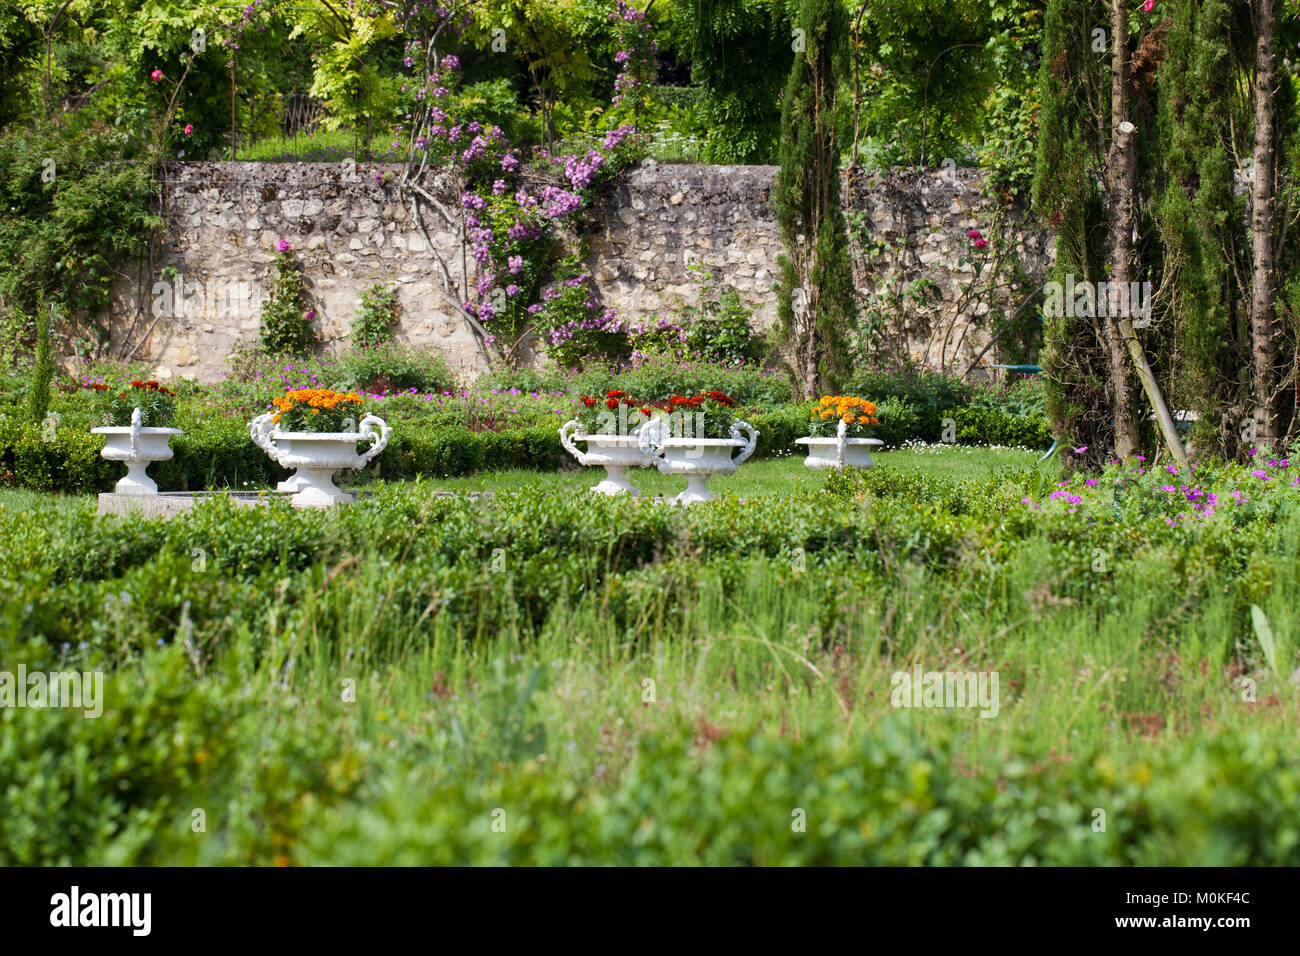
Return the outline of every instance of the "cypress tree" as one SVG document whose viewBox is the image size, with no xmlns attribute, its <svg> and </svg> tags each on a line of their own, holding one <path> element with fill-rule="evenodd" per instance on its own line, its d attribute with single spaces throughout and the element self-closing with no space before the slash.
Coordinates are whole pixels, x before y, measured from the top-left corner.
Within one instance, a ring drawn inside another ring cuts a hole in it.
<svg viewBox="0 0 1300 956">
<path fill-rule="evenodd" d="M 30 422 L 39 425 L 44 422 L 49 407 L 50 389 L 56 371 L 50 332 L 51 315 L 46 311 L 44 303 L 38 303 L 35 319 L 37 330 L 37 337 L 35 359 L 28 394 L 28 414 Z"/>
<path fill-rule="evenodd" d="M 1163 245 L 1161 324 L 1169 329 L 1164 337 L 1172 354 L 1165 357 L 1178 407 L 1196 410 L 1201 415 L 1192 437 L 1199 448 L 1233 456 L 1241 446 L 1240 424 L 1246 415 L 1246 347 L 1249 331 L 1243 306 L 1249 297 L 1240 280 L 1249 273 L 1246 243 L 1244 198 L 1234 196 L 1234 156 L 1245 144 L 1231 140 L 1246 128 L 1243 116 L 1233 114 L 1235 83 L 1243 66 L 1239 41 L 1242 23 L 1230 0 L 1192 0 L 1174 9 L 1166 59 L 1161 67 L 1160 137 L 1162 166 L 1156 209 Z"/>
<path fill-rule="evenodd" d="M 801 0 L 796 23 L 796 42 L 804 47 L 796 50 L 782 104 L 780 166 L 773 197 L 786 253 L 780 259 L 781 275 L 777 286 L 779 322 L 788 348 L 791 371 L 805 397 L 812 397 L 821 389 L 834 386 L 848 370 L 846 335 L 857 319 L 846 223 L 841 204 L 839 163 L 835 132 L 835 100 L 839 80 L 847 75 L 847 13 L 838 0 Z"/>
<path fill-rule="evenodd" d="M 1106 221 L 1100 186 L 1104 139 L 1097 114 L 1081 109 L 1081 103 L 1105 104 L 1108 94 L 1107 59 L 1096 47 L 1095 24 L 1106 22 L 1106 5 L 1095 0 L 1049 0 L 1044 23 L 1044 47 L 1040 77 L 1042 106 L 1032 197 L 1036 212 L 1056 233 L 1056 260 L 1050 279 L 1066 286 L 1071 275 L 1076 283 L 1103 281 Z M 1111 401 L 1108 385 L 1106 344 L 1102 327 L 1095 317 L 1070 315 L 1068 306 L 1058 315 L 1044 315 L 1044 348 L 1041 356 L 1048 412 L 1057 438 L 1073 447 L 1089 448 L 1082 458 L 1070 457 L 1071 462 L 1099 462 L 1112 440 Z"/>
</svg>

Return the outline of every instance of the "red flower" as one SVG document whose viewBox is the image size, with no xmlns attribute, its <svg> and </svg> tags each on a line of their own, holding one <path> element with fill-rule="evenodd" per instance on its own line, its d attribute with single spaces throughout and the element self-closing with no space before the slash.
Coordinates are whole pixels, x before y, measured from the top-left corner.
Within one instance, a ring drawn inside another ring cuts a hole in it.
<svg viewBox="0 0 1300 956">
<path fill-rule="evenodd" d="M 616 410 L 619 406 L 619 401 L 613 398 L 609 398 L 606 402 L 606 407 L 611 410 Z"/>
<path fill-rule="evenodd" d="M 619 390 L 611 390 L 607 392 L 607 398 L 614 399 L 619 399 L 625 397 L 626 392 Z"/>
<path fill-rule="evenodd" d="M 640 409 L 640 413 L 648 417 L 653 413 L 649 407 L 643 407 Z"/>
<path fill-rule="evenodd" d="M 706 393 L 708 398 L 724 406 L 729 407 L 734 404 L 734 400 L 729 396 L 719 391 L 711 390 Z"/>
<path fill-rule="evenodd" d="M 595 407 L 597 403 L 596 400 L 586 396 L 582 396 L 580 400 L 584 406 L 590 408 Z"/>
</svg>

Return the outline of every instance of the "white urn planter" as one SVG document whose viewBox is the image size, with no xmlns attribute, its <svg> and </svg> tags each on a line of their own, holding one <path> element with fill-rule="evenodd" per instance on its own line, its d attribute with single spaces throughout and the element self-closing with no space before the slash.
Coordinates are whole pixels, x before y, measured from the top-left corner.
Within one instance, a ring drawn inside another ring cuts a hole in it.
<svg viewBox="0 0 1300 956">
<path fill-rule="evenodd" d="M 291 502 L 294 506 L 324 508 L 353 501 L 356 496 L 338 488 L 332 481 L 335 471 L 364 468 L 368 462 L 382 452 L 388 443 L 392 429 L 382 419 L 370 414 L 363 416 L 357 432 L 281 432 L 272 420 L 272 413 L 266 413 L 253 420 L 249 426 L 251 438 L 275 461 L 285 468 L 296 469 L 295 473 L 277 486 L 277 491 L 294 493 Z M 358 454 L 357 443 L 369 441 L 370 447 Z"/>
<path fill-rule="evenodd" d="M 711 476 L 732 474 L 753 454 L 759 432 L 746 422 L 737 421 L 732 424 L 729 438 L 721 439 L 686 437 L 671 437 L 664 421 L 657 419 L 640 427 L 639 436 L 640 449 L 652 458 L 661 473 L 687 477 L 687 488 L 673 499 L 680 504 L 714 500 L 706 482 Z M 749 433 L 747 438 L 741 437 L 741 429 Z"/>
<path fill-rule="evenodd" d="M 847 424 L 841 419 L 835 437 L 807 437 L 796 439 L 796 444 L 805 445 L 807 452 L 805 466 L 811 469 L 833 469 L 842 470 L 846 467 L 871 468 L 874 464 L 870 454 L 870 449 L 884 444 L 880 439 L 847 437 Z"/>
<path fill-rule="evenodd" d="M 118 495 L 158 495 L 158 485 L 146 474 L 148 465 L 153 462 L 170 460 L 174 454 L 169 445 L 171 436 L 182 434 L 182 430 L 168 427 L 143 427 L 141 411 L 138 407 L 133 410 L 130 426 L 104 426 L 91 429 L 92 434 L 106 435 L 106 443 L 101 454 L 105 459 L 125 463 L 128 474 L 116 483 L 114 490 Z"/>
<path fill-rule="evenodd" d="M 562 446 L 584 466 L 604 467 L 607 477 L 589 490 L 608 495 L 626 494 L 637 497 L 640 491 L 628 481 L 625 475 L 626 468 L 642 466 L 648 467 L 654 464 L 651 458 L 641 450 L 638 434 L 643 425 L 635 428 L 628 434 L 587 434 L 583 432 L 581 424 L 575 420 L 570 420 L 558 430 Z M 576 446 L 575 442 L 586 442 L 587 449 L 584 453 Z"/>
</svg>

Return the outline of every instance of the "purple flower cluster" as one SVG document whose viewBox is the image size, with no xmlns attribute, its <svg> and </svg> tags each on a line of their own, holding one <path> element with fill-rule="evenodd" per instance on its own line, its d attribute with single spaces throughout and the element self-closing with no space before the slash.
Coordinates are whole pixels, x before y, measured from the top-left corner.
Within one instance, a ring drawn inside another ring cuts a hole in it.
<svg viewBox="0 0 1300 956">
<path fill-rule="evenodd" d="M 547 339 L 553 346 L 572 340 L 578 332 L 598 332 L 615 333 L 627 331 L 616 309 L 609 307 L 602 310 L 597 306 L 593 308 L 591 302 L 586 302 L 590 315 L 579 320 L 571 320 L 554 328 L 547 333 Z"/>
<path fill-rule="evenodd" d="M 1273 482 L 1282 476 L 1276 472 L 1289 469 L 1289 458 L 1270 458 L 1265 468 L 1255 468 L 1248 472 L 1234 465 L 1216 467 L 1209 476 L 1198 472 L 1197 462 L 1190 465 L 1193 476 L 1186 481 L 1157 483 L 1156 475 L 1180 475 L 1180 468 L 1168 464 L 1162 469 L 1149 471 L 1141 466 L 1146 460 L 1142 455 L 1135 455 L 1126 463 L 1116 458 L 1108 459 L 1100 477 L 1087 477 L 1083 482 L 1085 489 L 1075 489 L 1073 481 L 1062 481 L 1046 501 L 1062 501 L 1069 505 L 1065 513 L 1074 513 L 1086 504 L 1086 490 L 1096 488 L 1100 484 L 1115 493 L 1114 505 L 1135 494 L 1153 496 L 1168 513 L 1163 515 L 1164 524 L 1178 528 L 1190 518 L 1209 519 L 1226 505 L 1240 506 L 1251 503 L 1252 497 L 1240 488 L 1223 487 L 1241 482 L 1247 476 L 1262 483 Z M 1270 498 L 1268 485 L 1260 489 L 1261 501 L 1278 500 L 1275 495 Z M 1041 507 L 1029 497 L 1020 502 L 1036 509 Z M 1289 483 L 1291 487 L 1300 488 L 1300 475 Z M 1103 508 L 1103 513 L 1111 509 L 1108 501 Z"/>
<path fill-rule="evenodd" d="M 615 54 L 615 61 L 621 68 L 614 84 L 613 106 L 618 106 L 637 91 L 649 85 L 657 69 L 657 46 L 650 36 L 650 27 L 644 12 L 632 7 L 622 0 L 617 0 L 616 11 L 609 14 L 609 21 L 617 24 L 620 50 Z"/>
<path fill-rule="evenodd" d="M 593 149 L 588 151 L 583 158 L 573 154 L 565 158 L 565 175 L 575 190 L 587 189 L 596 175 L 605 166 L 605 159 L 600 153 Z"/>
<path fill-rule="evenodd" d="M 412 148 L 457 167 L 464 186 L 460 201 L 464 213 L 465 237 L 478 274 L 473 287 L 478 299 L 465 307 L 496 334 L 484 339 L 487 345 L 517 340 L 529 323 L 548 329 L 561 338 L 588 331 L 613 331 L 619 327 L 617 312 L 575 303 L 563 309 L 551 309 L 552 297 L 535 301 L 537 274 L 524 263 L 543 259 L 548 241 L 558 228 L 586 208 L 590 191 L 610 165 L 611 155 L 637 133 L 634 124 L 626 123 L 608 131 L 597 145 L 569 155 L 553 156 L 538 147 L 526 181 L 520 155 L 497 126 L 458 121 L 452 106 L 452 92 L 462 80 L 455 56 L 436 57 L 416 36 L 429 35 L 432 24 L 451 26 L 458 17 L 455 6 L 439 0 L 399 0 L 393 19 L 408 36 L 403 64 L 414 71 L 411 125 L 404 133 Z M 615 59 L 621 70 L 615 84 L 614 104 L 626 103 L 627 95 L 653 80 L 656 50 L 645 14 L 620 0 L 608 19 L 617 26 L 619 52 Z"/>
</svg>

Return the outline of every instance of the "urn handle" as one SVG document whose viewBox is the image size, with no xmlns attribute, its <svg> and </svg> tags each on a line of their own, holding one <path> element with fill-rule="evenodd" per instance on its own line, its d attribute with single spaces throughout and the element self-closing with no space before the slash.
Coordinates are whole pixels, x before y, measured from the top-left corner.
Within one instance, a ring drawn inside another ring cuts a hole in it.
<svg viewBox="0 0 1300 956">
<path fill-rule="evenodd" d="M 272 414 L 268 412 L 256 417 L 249 425 L 250 435 L 255 444 L 265 452 L 275 462 L 280 463 L 281 451 L 275 444 L 270 434 L 276 429 Z"/>
<path fill-rule="evenodd" d="M 581 424 L 576 420 L 569 420 L 559 430 L 559 435 L 562 447 L 580 463 L 585 465 L 585 455 L 576 446 L 574 442 L 575 438 L 579 439 L 583 437 L 583 430 Z"/>
<path fill-rule="evenodd" d="M 730 428 L 730 434 L 733 439 L 741 439 L 740 430 L 743 429 L 749 433 L 746 443 L 734 461 L 738 465 L 747 460 L 755 452 L 757 438 L 760 433 L 746 422 L 737 420 Z"/>
<path fill-rule="evenodd" d="M 382 419 L 372 414 L 366 414 L 361 421 L 359 431 L 363 440 L 370 439 L 371 447 L 360 456 L 362 467 L 384 450 L 388 444 L 392 428 Z M 374 431 L 377 426 L 379 431 Z"/>
<path fill-rule="evenodd" d="M 131 459 L 133 461 L 138 460 L 140 455 L 139 444 L 142 428 L 142 410 L 137 405 L 132 412 L 130 422 L 130 437 Z"/>
<path fill-rule="evenodd" d="M 664 442 L 667 437 L 667 424 L 662 418 L 654 418 L 640 426 L 637 432 L 637 441 L 642 454 L 650 458 L 658 458 L 664 456 Z"/>
</svg>

